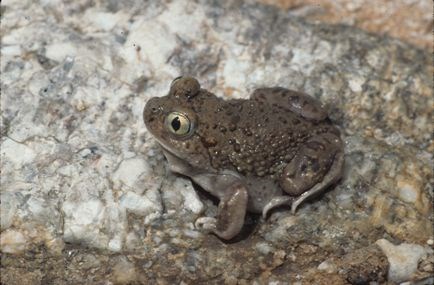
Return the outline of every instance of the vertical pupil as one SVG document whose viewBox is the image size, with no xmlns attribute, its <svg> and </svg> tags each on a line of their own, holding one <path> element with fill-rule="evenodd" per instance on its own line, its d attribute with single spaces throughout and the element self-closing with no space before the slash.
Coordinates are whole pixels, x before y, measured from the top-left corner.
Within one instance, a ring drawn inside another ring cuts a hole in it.
<svg viewBox="0 0 434 285">
<path fill-rule="evenodd" d="M 174 118 L 171 123 L 172 128 L 176 131 L 178 131 L 180 129 L 181 123 L 179 118 L 178 116 Z"/>
</svg>

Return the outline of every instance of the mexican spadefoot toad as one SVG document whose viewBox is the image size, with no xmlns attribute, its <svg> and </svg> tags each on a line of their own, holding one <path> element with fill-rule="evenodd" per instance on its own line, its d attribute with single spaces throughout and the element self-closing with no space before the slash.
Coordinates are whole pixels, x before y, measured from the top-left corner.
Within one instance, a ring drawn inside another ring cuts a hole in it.
<svg viewBox="0 0 434 285">
<path fill-rule="evenodd" d="M 344 159 L 343 146 L 338 129 L 329 122 L 327 112 L 317 100 L 305 94 L 278 87 L 256 89 L 248 100 L 238 99 L 225 100 L 201 88 L 197 80 L 190 77 L 179 77 L 172 82 L 168 96 L 150 98 L 145 107 L 143 117 L 147 128 L 161 146 L 172 171 L 189 177 L 204 189 L 219 199 L 218 214 L 216 218 L 199 218 L 197 225 L 214 233 L 222 239 L 231 239 L 239 233 L 244 223 L 246 211 L 261 213 L 265 217 L 270 209 L 283 205 L 290 205 L 292 212 L 307 198 L 320 193 L 341 177 Z"/>
</svg>

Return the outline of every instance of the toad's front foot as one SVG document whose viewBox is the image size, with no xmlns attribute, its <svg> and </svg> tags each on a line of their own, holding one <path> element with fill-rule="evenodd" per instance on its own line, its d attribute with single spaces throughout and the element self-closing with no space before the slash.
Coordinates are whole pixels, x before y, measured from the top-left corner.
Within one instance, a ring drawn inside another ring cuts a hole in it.
<svg viewBox="0 0 434 285">
<path fill-rule="evenodd" d="M 240 233 L 244 222 L 247 206 L 248 197 L 247 190 L 243 184 L 237 181 L 218 193 L 220 196 L 220 201 L 218 207 L 217 218 L 203 217 L 196 220 L 195 225 L 198 228 L 208 232 L 212 232 L 220 238 L 226 240 L 230 240 Z"/>
<path fill-rule="evenodd" d="M 210 232 L 214 232 L 216 229 L 217 220 L 215 218 L 211 217 L 199 217 L 195 222 L 195 228 L 203 232 L 210 233 Z"/>
</svg>

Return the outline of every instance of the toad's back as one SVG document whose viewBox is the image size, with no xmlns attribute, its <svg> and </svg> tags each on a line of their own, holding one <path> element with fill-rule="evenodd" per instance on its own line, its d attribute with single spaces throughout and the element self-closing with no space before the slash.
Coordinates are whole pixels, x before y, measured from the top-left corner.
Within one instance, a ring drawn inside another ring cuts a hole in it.
<svg viewBox="0 0 434 285">
<path fill-rule="evenodd" d="M 217 169 L 232 169 L 244 175 L 251 176 L 278 178 L 283 168 L 291 161 L 299 147 L 313 136 L 323 133 L 331 132 L 338 133 L 337 129 L 326 121 L 318 122 L 307 120 L 283 105 L 253 99 L 249 100 L 231 100 L 227 101 L 215 97 L 211 105 L 209 100 L 203 105 L 199 103 L 195 108 L 198 113 L 199 122 L 198 130 L 203 142 L 208 148 L 212 166 Z"/>
</svg>

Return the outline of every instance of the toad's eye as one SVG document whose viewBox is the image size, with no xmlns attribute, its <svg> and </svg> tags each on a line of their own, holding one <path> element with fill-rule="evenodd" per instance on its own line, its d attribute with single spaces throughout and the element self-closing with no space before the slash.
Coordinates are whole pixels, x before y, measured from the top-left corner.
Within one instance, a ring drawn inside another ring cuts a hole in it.
<svg viewBox="0 0 434 285">
<path fill-rule="evenodd" d="M 184 136 L 189 134 L 193 128 L 192 129 L 192 124 L 188 117 L 184 114 L 179 112 L 172 112 L 167 115 L 167 116 L 165 120 L 165 125 L 168 130 L 173 134 L 177 135 L 178 136 Z"/>
</svg>

